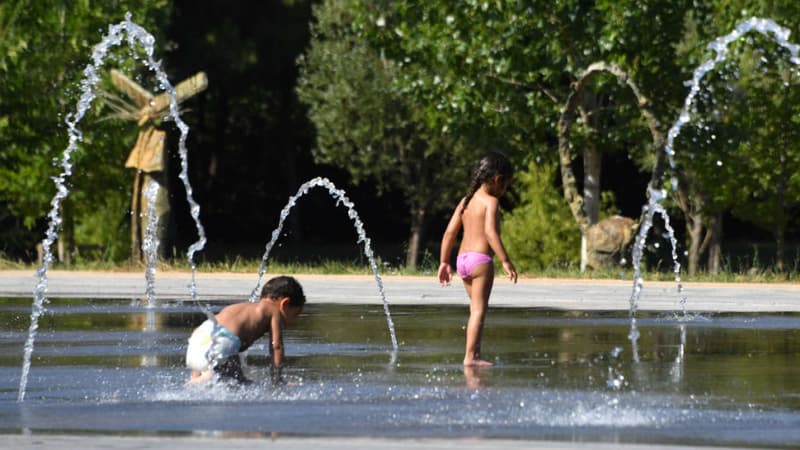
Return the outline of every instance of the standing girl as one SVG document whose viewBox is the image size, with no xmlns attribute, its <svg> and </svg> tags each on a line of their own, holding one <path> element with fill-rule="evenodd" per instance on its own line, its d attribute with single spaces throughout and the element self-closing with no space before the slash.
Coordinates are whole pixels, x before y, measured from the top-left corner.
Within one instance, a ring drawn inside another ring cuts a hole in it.
<svg viewBox="0 0 800 450">
<path fill-rule="evenodd" d="M 480 345 L 484 319 L 494 279 L 493 254 L 497 255 L 511 281 L 517 282 L 517 273 L 506 252 L 499 233 L 499 198 L 506 192 L 513 175 L 513 170 L 510 162 L 506 156 L 497 152 L 491 152 L 481 159 L 475 171 L 467 193 L 455 209 L 442 238 L 438 274 L 440 283 L 445 286 L 449 285 L 452 277 L 452 271 L 449 262 L 452 248 L 460 230 L 463 226 L 463 235 L 457 256 L 457 271 L 463 282 L 470 300 L 470 314 L 466 331 L 466 349 L 463 366 L 488 366 L 493 364 L 480 358 Z"/>
</svg>

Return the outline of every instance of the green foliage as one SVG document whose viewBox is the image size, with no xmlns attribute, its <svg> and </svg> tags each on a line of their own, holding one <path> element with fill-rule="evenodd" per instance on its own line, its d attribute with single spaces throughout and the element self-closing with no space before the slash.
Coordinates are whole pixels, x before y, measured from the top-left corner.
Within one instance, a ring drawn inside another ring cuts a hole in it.
<svg viewBox="0 0 800 450">
<path fill-rule="evenodd" d="M 394 83 L 400 68 L 395 61 L 384 57 L 352 31 L 351 5 L 342 1 L 328 1 L 315 7 L 316 24 L 312 30 L 312 43 L 307 53 L 301 60 L 301 74 L 298 84 L 299 98 L 309 106 L 309 115 L 317 130 L 317 146 L 312 150 L 317 161 L 346 167 L 357 183 L 368 179 L 375 182 L 379 190 L 395 187 L 405 191 L 410 203 L 426 203 L 424 199 L 433 193 L 428 190 L 433 187 L 440 192 L 448 184 L 445 176 L 440 176 L 442 167 L 464 168 L 465 164 L 459 163 L 462 147 L 426 126 L 425 112 L 406 95 L 395 89 Z"/>
<path fill-rule="evenodd" d="M 557 121 L 571 84 L 589 64 L 600 60 L 619 64 L 635 79 L 666 128 L 681 106 L 692 69 L 711 55 L 706 44 L 751 16 L 769 17 L 796 33 L 800 24 L 800 2 L 761 0 L 546 0 L 514 1 L 328 0 L 316 3 L 311 46 L 302 60 L 298 92 L 317 131 L 316 162 L 347 168 L 355 181 L 373 183 L 378 191 L 402 191 L 408 207 L 432 214 L 450 209 L 466 183 L 466 170 L 485 149 L 506 148 L 516 161 L 553 161 Z M 171 0 L 118 0 L 113 2 L 5 0 L 0 9 L 0 253 L 31 247 L 39 239 L 54 188 L 50 178 L 60 171 L 53 165 L 67 145 L 64 117 L 75 109 L 81 72 L 108 24 L 120 22 L 125 12 L 156 36 L 161 49 L 171 46 L 160 37 L 171 14 L 186 21 L 195 12 L 172 7 Z M 700 100 L 692 116 L 705 118 L 684 129 L 676 148 L 680 170 L 696 195 L 705 197 L 704 213 L 728 212 L 777 234 L 797 226 L 800 199 L 797 72 L 772 40 L 755 34 L 736 44 L 730 64 L 711 75 L 702 89 L 714 91 Z M 265 26 L 259 19 L 245 22 L 248 6 L 236 6 L 233 13 L 190 36 L 200 43 L 167 54 L 173 62 L 184 60 L 185 67 L 217 69 L 218 78 L 237 84 L 246 95 L 230 97 L 226 89 L 210 90 L 203 111 L 212 160 L 234 165 L 251 157 L 248 149 L 276 140 L 259 133 L 268 126 L 281 128 L 299 110 L 258 81 L 263 77 L 283 77 L 291 85 L 294 69 L 274 64 L 274 59 L 304 45 L 305 31 Z M 72 193 L 63 206 L 73 218 L 77 244 L 99 246 L 98 254 L 113 259 L 125 254 L 131 171 L 121 168 L 137 132 L 131 123 L 102 122 L 98 100 L 80 126 L 85 138 L 74 155 L 75 171 L 68 182 Z M 628 92 L 612 77 L 599 76 L 589 90 L 598 99 L 593 130 L 580 120 L 573 125 L 572 143 L 576 153 L 590 142 L 602 152 L 624 152 L 646 170 L 652 162 L 650 139 Z M 527 175 L 524 201 L 509 216 L 510 222 L 531 223 L 532 234 L 523 225 L 510 236 L 558 234 L 569 222 L 537 216 L 542 208 L 559 218 L 566 209 L 541 172 L 547 163 Z M 219 196 L 227 206 L 244 197 L 255 170 L 239 177 L 248 184 L 209 179 L 207 197 Z M 304 156 L 306 129 L 297 128 L 293 138 L 277 137 L 275 161 Z M 125 69 L 147 88 L 150 82 L 127 49 L 113 52 L 109 66 Z M 570 264 L 578 244 L 571 242 L 555 264 Z M 306 1 L 282 0 L 281 5 L 298 5 L 294 14 L 307 14 Z M 265 150 L 256 158 L 272 163 Z M 269 47 L 281 41 L 280 51 Z M 261 186 L 259 192 L 278 192 Z"/>
<path fill-rule="evenodd" d="M 703 196 L 705 212 L 730 211 L 736 216 L 772 233 L 778 245 L 778 264 L 781 265 L 785 235 L 800 210 L 800 154 L 798 126 L 800 119 L 800 86 L 796 67 L 790 61 L 789 51 L 778 46 L 772 38 L 752 31 L 730 45 L 728 58 L 705 77 L 692 114 L 693 121 L 682 129 L 675 146 L 677 160 L 693 195 Z M 793 30 L 800 21 L 800 7 L 753 1 L 720 6 L 714 10 L 721 12 L 713 18 L 720 35 L 729 33 L 735 24 L 752 14 L 767 17 L 777 17 L 778 24 Z M 683 51 L 696 60 L 703 54 L 687 44 Z M 700 39 L 695 25 L 685 39 L 687 43 Z M 693 17 L 695 23 L 704 19 Z"/>
<path fill-rule="evenodd" d="M 747 57 L 747 66 L 742 67 L 739 85 L 735 88 L 735 98 L 725 120 L 729 127 L 734 127 L 739 137 L 728 142 L 737 142 L 731 152 L 725 152 L 725 159 L 721 161 L 729 178 L 721 185 L 734 214 L 772 233 L 778 233 L 787 228 L 793 214 L 797 214 L 800 204 L 800 111 L 800 83 L 795 68 L 787 67 L 787 57 L 781 54 L 777 61 L 762 60 L 761 52 L 756 50 Z M 738 168 L 748 168 L 742 173 L 730 173 Z"/>
<path fill-rule="evenodd" d="M 373 47 L 355 31 L 352 1 L 325 1 L 314 9 L 315 23 L 312 29 L 312 42 L 306 54 L 301 60 L 301 73 L 297 88 L 298 96 L 309 108 L 309 117 L 316 129 L 316 143 L 313 154 L 317 162 L 331 164 L 346 169 L 356 182 L 373 182 L 379 193 L 390 189 L 402 192 L 409 208 L 412 234 L 421 217 L 452 209 L 457 195 L 467 187 L 466 171 L 485 149 L 457 142 L 430 125 L 428 109 L 404 91 L 396 80 L 403 75 L 402 63 L 386 57 L 383 52 Z"/>
<path fill-rule="evenodd" d="M 393 61 L 381 60 L 379 55 L 352 34 L 347 26 L 351 20 L 346 2 L 325 2 L 314 9 L 317 22 L 309 50 L 301 61 L 303 70 L 298 85 L 299 98 L 309 106 L 309 116 L 316 127 L 317 143 L 312 152 L 318 162 L 346 167 L 356 182 L 362 182 L 379 173 L 395 167 L 396 148 L 414 137 L 415 132 L 407 102 L 389 88 L 394 70 Z M 395 178 L 402 173 L 393 169 L 386 177 L 375 177 L 379 189 L 383 190 L 396 183 Z"/>
<path fill-rule="evenodd" d="M 793 31 L 800 23 L 800 3 L 758 0 L 718 1 L 585 1 L 563 0 L 543 2 L 485 1 L 443 2 L 421 2 L 417 0 L 362 1 L 359 31 L 401 65 L 402 75 L 395 78 L 400 90 L 427 106 L 431 123 L 461 138 L 504 141 L 524 155 L 551 159 L 547 152 L 569 85 L 593 61 L 615 62 L 631 74 L 664 124 L 676 115 L 687 92 L 683 83 L 695 66 L 708 57 L 707 42 L 732 30 L 734 26 L 751 15 L 774 18 Z M 790 130 L 797 115 L 789 105 L 797 104 L 792 93 L 779 87 L 788 77 L 775 75 L 771 87 L 757 85 L 752 78 L 742 80 L 734 90 L 749 93 L 736 102 L 742 106 L 739 127 L 748 130 L 746 158 L 730 157 L 729 169 L 715 170 L 716 160 L 729 153 L 720 145 L 711 145 L 701 152 L 715 160 L 707 170 L 684 164 L 684 177 L 697 185 L 694 195 L 709 195 L 703 214 L 729 210 L 775 233 L 783 233 L 796 214 L 794 184 L 794 137 Z M 597 133 L 591 133 L 578 121 L 572 142 L 577 150 L 590 138 L 602 152 L 625 151 L 645 169 L 653 162 L 650 136 L 637 123 L 640 119 L 628 95 L 605 76 L 590 88 L 601 100 L 595 115 Z M 736 175 L 745 172 L 751 175 L 749 182 Z M 722 131 L 713 128 L 708 134 L 721 135 Z M 778 138 L 780 145 L 767 145 Z"/>
<path fill-rule="evenodd" d="M 76 260 L 86 259 L 94 261 L 122 261 L 130 256 L 130 221 L 126 215 L 120 213 L 126 211 L 130 206 L 130 195 L 123 190 L 119 190 L 116 195 L 108 195 L 100 204 L 89 201 L 80 203 L 94 206 L 80 211 L 80 221 L 76 223 L 75 235 L 76 241 L 82 244 L 82 247 L 76 255 Z"/>
<path fill-rule="evenodd" d="M 425 2 L 417 0 L 359 1 L 358 31 L 388 58 L 397 62 L 399 75 L 393 80 L 398 90 L 427 108 L 426 115 L 431 126 L 457 138 L 475 142 L 502 143 L 518 161 L 554 161 L 558 121 L 573 84 L 592 63 L 602 61 L 618 64 L 633 77 L 656 114 L 667 116 L 677 111 L 687 70 L 679 66 L 675 56 L 675 45 L 683 35 L 683 21 L 692 1 L 604 1 L 588 2 L 576 0 L 537 1 L 501 1 Z M 595 97 L 593 105 L 581 104 L 584 115 L 575 122 L 571 142 L 576 154 L 590 142 L 602 153 L 623 152 L 648 172 L 654 161 L 651 135 L 645 127 L 634 96 L 612 76 L 599 76 L 587 90 L 587 97 Z M 573 249 L 565 254 L 578 254 L 577 249 Z"/>
<path fill-rule="evenodd" d="M 155 34 L 166 23 L 170 0 L 123 0 L 111 3 L 81 1 L 75 2 L 18 0 L 0 4 L 0 207 L 8 211 L 2 214 L 21 220 L 0 236 L 5 249 L 31 248 L 33 242 L 41 237 L 42 225 L 54 192 L 52 177 L 61 171 L 54 165 L 68 145 L 64 118 L 74 111 L 79 94 L 78 85 L 83 69 L 90 59 L 92 47 L 99 42 L 108 25 L 122 20 L 125 12 L 130 11 L 136 22 Z M 83 142 L 73 156 L 74 172 L 67 182 L 72 193 L 64 205 L 79 222 L 82 217 L 92 216 L 91 222 L 75 224 L 80 229 L 102 229 L 76 235 L 80 244 L 109 244 L 93 241 L 101 235 L 106 239 L 125 239 L 129 237 L 111 237 L 111 230 L 116 230 L 127 208 L 112 210 L 99 205 L 129 205 L 131 172 L 122 167 L 135 139 L 135 125 L 101 121 L 101 101 L 96 99 L 93 107 L 78 127 L 84 134 Z M 107 69 L 112 67 L 129 69 L 137 67 L 130 51 L 119 49 L 111 53 Z"/>
<path fill-rule="evenodd" d="M 505 215 L 502 225 L 503 240 L 518 270 L 522 272 L 539 272 L 546 269 L 556 267 L 564 268 L 573 267 L 579 262 L 581 235 L 563 198 L 553 184 L 557 166 L 551 163 L 538 165 L 531 163 L 526 171 L 519 171 L 514 181 L 519 204 L 509 213 Z"/>
<path fill-rule="evenodd" d="M 681 37 L 683 16 L 691 1 L 612 1 L 590 2 L 571 0 L 518 2 L 514 1 L 487 2 L 474 0 L 459 3 L 410 0 L 361 1 L 359 31 L 402 67 L 401 75 L 396 78 L 400 90 L 427 107 L 429 120 L 437 127 L 474 141 L 503 142 L 527 157 L 541 156 L 550 159 L 547 142 L 555 135 L 559 115 L 572 82 L 592 63 L 602 60 L 619 64 L 634 75 L 647 94 L 657 97 L 653 104 L 660 113 L 666 112 L 679 97 L 683 75 L 672 57 L 672 44 Z M 619 147 L 636 148 L 635 142 L 646 142 L 650 138 L 635 127 L 626 127 L 607 137 Z M 606 111 L 638 117 L 634 106 L 624 99 L 613 99 Z"/>
</svg>

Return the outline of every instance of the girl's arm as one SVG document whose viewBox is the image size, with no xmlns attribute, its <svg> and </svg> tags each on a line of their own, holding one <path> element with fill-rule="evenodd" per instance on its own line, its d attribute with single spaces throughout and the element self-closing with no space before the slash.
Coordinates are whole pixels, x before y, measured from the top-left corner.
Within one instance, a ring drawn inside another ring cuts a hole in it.
<svg viewBox="0 0 800 450">
<path fill-rule="evenodd" d="M 463 199 L 456 207 L 444 233 L 441 243 L 440 254 L 440 265 L 438 271 L 438 276 L 439 280 L 442 285 L 449 285 L 452 278 L 452 270 L 450 264 L 450 259 L 453 247 L 459 231 L 462 226 L 461 214 Z"/>
<path fill-rule="evenodd" d="M 484 230 L 488 243 L 490 247 L 500 260 L 506 273 L 512 281 L 516 283 L 517 279 L 517 273 L 505 249 L 500 236 L 498 218 L 499 215 L 498 210 L 499 201 L 495 198 L 490 196 L 486 203 Z"/>
</svg>

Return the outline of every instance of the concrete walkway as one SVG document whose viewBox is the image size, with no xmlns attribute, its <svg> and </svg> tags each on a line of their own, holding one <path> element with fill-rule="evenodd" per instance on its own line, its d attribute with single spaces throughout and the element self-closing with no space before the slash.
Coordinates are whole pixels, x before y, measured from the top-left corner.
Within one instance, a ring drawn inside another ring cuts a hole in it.
<svg viewBox="0 0 800 450">
<path fill-rule="evenodd" d="M 497 278 L 490 304 L 496 307 L 531 307 L 570 310 L 629 310 L 632 287 L 632 280 L 521 279 L 517 284 Z M 683 283 L 687 310 L 699 312 L 800 312 L 800 284 L 776 283 Z M 48 275 L 47 297 L 110 298 L 144 298 L 146 283 L 143 273 L 50 271 Z M 297 275 L 310 303 L 381 304 L 382 300 L 373 276 Z M 467 304 L 468 300 L 459 279 L 448 287 L 441 287 L 435 277 L 382 276 L 386 297 L 390 305 L 426 304 L 431 305 Z M 249 297 L 257 282 L 257 274 L 197 274 L 196 286 L 198 299 L 240 301 Z M 679 310 L 681 297 L 674 282 L 645 282 L 639 303 L 639 311 L 660 311 Z M 32 297 L 38 278 L 33 271 L 0 271 L 0 297 Z M 161 299 L 190 299 L 191 274 L 187 273 L 168 272 L 155 274 L 156 296 Z M 265 279 L 276 274 L 267 274 Z"/>
<path fill-rule="evenodd" d="M 0 448 L 19 450 L 29 449 L 42 450 L 104 449 L 131 450 L 145 449 L 190 450 L 223 448 L 227 450 L 275 449 L 294 450 L 398 450 L 421 449 L 444 450 L 521 450 L 525 449 L 540 450 L 564 450 L 569 449 L 592 450 L 684 450 L 698 447 L 663 445 L 631 444 L 587 442 L 571 442 L 483 439 L 391 439 L 360 437 L 297 438 L 293 437 L 253 437 L 249 438 L 225 436 L 201 437 L 126 437 L 93 435 L 89 436 L 63 435 L 43 435 L 26 436 L 22 435 L 8 435 L 0 437 Z M 727 447 L 714 447 L 715 450 L 727 450 Z"/>
</svg>

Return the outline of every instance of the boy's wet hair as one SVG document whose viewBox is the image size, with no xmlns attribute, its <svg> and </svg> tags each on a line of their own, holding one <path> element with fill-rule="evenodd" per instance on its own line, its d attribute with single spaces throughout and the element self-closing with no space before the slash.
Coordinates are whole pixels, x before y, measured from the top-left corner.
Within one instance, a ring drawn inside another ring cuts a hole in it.
<svg viewBox="0 0 800 450">
<path fill-rule="evenodd" d="M 510 179 L 513 175 L 513 167 L 508 157 L 503 153 L 496 151 L 491 151 L 482 158 L 475 167 L 468 191 L 464 198 L 464 203 L 461 211 L 462 215 L 473 196 L 484 182 L 499 175 L 504 180 Z"/>
<path fill-rule="evenodd" d="M 276 299 L 284 297 L 289 297 L 289 306 L 299 307 L 304 306 L 306 299 L 302 287 L 295 278 L 288 276 L 280 276 L 270 279 L 263 287 L 261 293 L 261 298 L 267 297 L 272 299 Z"/>
</svg>

